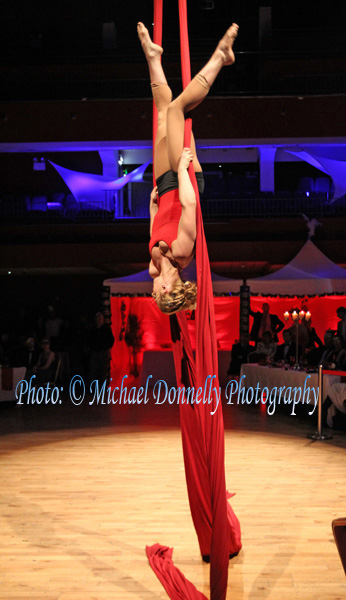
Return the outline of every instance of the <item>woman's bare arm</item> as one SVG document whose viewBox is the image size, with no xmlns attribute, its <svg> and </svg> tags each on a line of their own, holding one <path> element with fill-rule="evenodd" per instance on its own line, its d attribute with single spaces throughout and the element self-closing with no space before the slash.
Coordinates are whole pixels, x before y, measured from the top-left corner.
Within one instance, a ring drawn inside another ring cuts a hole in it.
<svg viewBox="0 0 346 600">
<path fill-rule="evenodd" d="M 157 186 L 151 191 L 150 202 L 150 238 L 152 235 L 153 222 L 158 210 L 158 196 L 157 192 L 158 190 Z M 159 272 L 152 259 L 151 258 L 149 265 L 149 274 L 154 280 L 159 274 Z"/>
<path fill-rule="evenodd" d="M 173 255 L 177 260 L 192 257 L 196 236 L 196 197 L 187 169 L 193 158 L 193 156 L 189 148 L 184 148 L 179 164 L 178 169 L 179 197 L 182 208 L 182 212 L 179 224 L 177 238 L 173 243 L 172 247 Z"/>
<path fill-rule="evenodd" d="M 155 217 L 158 210 L 158 196 L 157 192 L 158 190 L 157 186 L 151 191 L 150 202 L 150 237 L 152 236 L 152 232 L 153 222 Z"/>
</svg>

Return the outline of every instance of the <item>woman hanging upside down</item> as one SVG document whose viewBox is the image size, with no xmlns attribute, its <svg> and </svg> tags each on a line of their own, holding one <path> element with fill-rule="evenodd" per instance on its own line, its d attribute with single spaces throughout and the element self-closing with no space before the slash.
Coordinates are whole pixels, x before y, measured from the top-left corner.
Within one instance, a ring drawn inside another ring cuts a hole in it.
<svg viewBox="0 0 346 600">
<path fill-rule="evenodd" d="M 222 67 L 233 64 L 235 59 L 232 47 L 238 32 L 238 25 L 234 24 L 228 29 L 208 62 L 176 99 L 172 101 L 172 94 L 165 77 L 161 62 L 162 48 L 152 42 L 147 29 L 142 23 L 138 23 L 137 30 L 148 64 L 153 97 L 158 113 L 158 125 L 154 151 L 154 171 L 157 187 L 152 191 L 150 201 L 150 234 L 151 238 L 149 246 L 151 257 L 149 272 L 153 279 L 153 296 L 161 311 L 168 314 L 195 308 L 197 295 L 196 284 L 181 279 L 181 271 L 193 260 L 196 236 L 196 197 L 187 170 L 191 161 L 196 175 L 199 192 L 203 193 L 204 183 L 202 169 L 197 157 L 193 134 L 191 138 L 191 148 L 183 148 L 185 114 L 191 111 L 203 101 Z"/>
</svg>

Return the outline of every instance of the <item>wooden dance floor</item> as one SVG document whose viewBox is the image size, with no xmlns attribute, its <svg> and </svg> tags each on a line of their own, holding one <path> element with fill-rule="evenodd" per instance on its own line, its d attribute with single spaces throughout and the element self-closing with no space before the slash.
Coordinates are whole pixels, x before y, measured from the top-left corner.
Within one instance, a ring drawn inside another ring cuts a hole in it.
<svg viewBox="0 0 346 600">
<path fill-rule="evenodd" d="M 209 566 L 202 563 L 190 515 L 184 474 L 177 406 L 107 407 L 69 406 L 64 402 L 61 406 L 19 407 L 12 405 L 0 405 L 1 495 L 0 599 L 5 600 L 160 600 L 168 597 L 149 566 L 144 547 L 158 542 L 174 547 L 174 564 L 209 598 Z M 306 433 L 314 431 L 314 417 L 300 416 L 292 417 L 284 409 L 270 417 L 258 407 L 225 407 L 227 488 L 236 494 L 231 503 L 242 525 L 243 549 L 229 564 L 228 600 L 340 600 L 346 598 L 346 580 L 332 535 L 331 520 L 346 516 L 346 442 L 344 434 L 336 432 L 332 441 L 315 443 L 306 438 Z"/>
</svg>

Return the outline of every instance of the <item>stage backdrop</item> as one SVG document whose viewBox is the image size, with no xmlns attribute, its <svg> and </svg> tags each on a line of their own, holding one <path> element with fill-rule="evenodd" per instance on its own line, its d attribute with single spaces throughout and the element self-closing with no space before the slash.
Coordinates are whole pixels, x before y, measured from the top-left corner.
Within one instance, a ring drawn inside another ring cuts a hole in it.
<svg viewBox="0 0 346 600">
<path fill-rule="evenodd" d="M 112 329 L 115 340 L 111 353 L 111 362 L 110 375 L 112 379 L 112 386 L 119 385 L 124 375 L 129 376 L 126 380 L 128 386 L 139 385 L 144 351 L 171 351 L 169 317 L 161 313 L 151 297 L 111 297 L 111 311 Z M 263 302 L 268 302 L 270 306 L 270 312 L 277 315 L 284 322 L 283 313 L 287 310 L 303 307 L 311 312 L 313 325 L 323 342 L 324 332 L 328 329 L 337 329 L 336 309 L 340 306 L 346 306 L 346 295 L 306 298 L 284 298 L 252 297 L 250 301 L 251 309 L 255 311 L 261 310 Z M 214 297 L 218 349 L 224 351 L 230 351 L 234 342 L 239 338 L 239 297 Z M 194 313 L 189 313 L 189 324 L 193 346 L 195 342 L 194 328 L 195 329 Z M 280 333 L 279 344 L 283 341 Z M 252 320 L 250 316 L 250 329 L 252 324 Z M 287 322 L 287 327 L 293 323 Z M 163 379 L 166 373 L 162 373 Z"/>
</svg>

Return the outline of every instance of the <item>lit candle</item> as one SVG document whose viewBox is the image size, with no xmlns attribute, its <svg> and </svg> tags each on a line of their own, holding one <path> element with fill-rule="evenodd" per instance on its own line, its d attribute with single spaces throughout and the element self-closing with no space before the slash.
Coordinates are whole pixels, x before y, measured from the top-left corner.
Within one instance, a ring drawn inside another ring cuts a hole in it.
<svg viewBox="0 0 346 600">
<path fill-rule="evenodd" d="M 304 309 L 303 311 L 302 309 L 299 313 L 299 318 L 300 320 L 304 319 L 305 313 Z"/>
<path fill-rule="evenodd" d="M 284 319 L 287 321 L 288 320 L 290 315 L 288 311 L 285 311 L 284 315 Z"/>
<path fill-rule="evenodd" d="M 309 321 L 311 319 L 311 315 L 310 311 L 307 311 L 305 317 L 306 321 Z"/>
<path fill-rule="evenodd" d="M 292 312 L 292 317 L 293 321 L 297 321 L 298 319 L 298 313 L 295 311 Z"/>
</svg>

